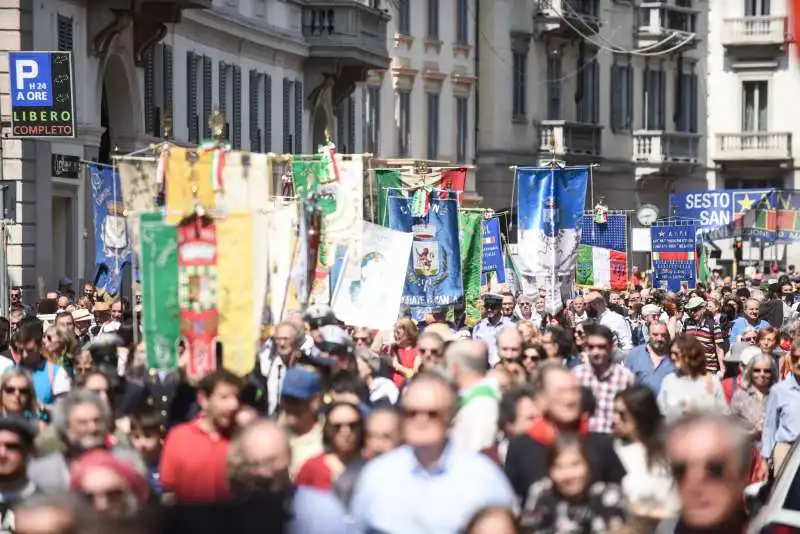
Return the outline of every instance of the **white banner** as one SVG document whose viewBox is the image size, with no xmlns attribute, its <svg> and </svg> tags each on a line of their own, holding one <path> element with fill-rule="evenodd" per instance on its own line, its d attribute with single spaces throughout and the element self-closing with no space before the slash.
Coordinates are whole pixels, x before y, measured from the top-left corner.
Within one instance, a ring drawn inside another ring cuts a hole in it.
<svg viewBox="0 0 800 534">
<path fill-rule="evenodd" d="M 401 302 L 413 237 L 412 233 L 404 233 L 363 221 L 363 231 L 361 244 L 362 252 L 351 257 L 349 249 L 343 272 L 333 298 L 333 311 L 337 317 L 349 325 L 380 329 L 391 329 L 396 321 Z"/>
</svg>

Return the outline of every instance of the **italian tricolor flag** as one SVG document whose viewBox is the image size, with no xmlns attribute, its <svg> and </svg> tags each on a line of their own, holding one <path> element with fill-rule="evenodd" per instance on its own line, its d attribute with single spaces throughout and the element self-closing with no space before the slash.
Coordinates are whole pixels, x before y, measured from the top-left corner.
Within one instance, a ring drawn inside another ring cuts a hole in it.
<svg viewBox="0 0 800 534">
<path fill-rule="evenodd" d="M 577 265 L 577 285 L 616 290 L 625 290 L 627 286 L 627 253 L 611 249 L 581 244 L 579 247 Z"/>
</svg>

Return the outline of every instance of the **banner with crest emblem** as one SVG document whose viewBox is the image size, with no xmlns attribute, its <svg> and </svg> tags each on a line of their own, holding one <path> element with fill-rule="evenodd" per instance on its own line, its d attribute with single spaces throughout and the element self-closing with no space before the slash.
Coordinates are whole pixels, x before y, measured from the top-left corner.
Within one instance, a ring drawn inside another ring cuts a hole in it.
<svg viewBox="0 0 800 534">
<path fill-rule="evenodd" d="M 123 270 L 131 261 L 131 241 L 129 237 L 122 192 L 119 175 L 114 166 L 98 163 L 91 163 L 87 165 L 92 192 L 95 232 L 94 232 L 96 267 L 95 285 L 98 291 L 113 297 L 119 293 L 123 278 Z"/>
<path fill-rule="evenodd" d="M 389 220 L 389 227 L 394 230 L 414 234 L 403 296 L 403 303 L 413 308 L 423 308 L 431 311 L 453 305 L 463 297 L 459 232 L 458 191 L 443 191 L 436 195 L 431 195 L 429 204 L 424 211 L 417 211 L 413 205 L 413 196 L 402 190 L 390 189 L 387 197 Z"/>
</svg>

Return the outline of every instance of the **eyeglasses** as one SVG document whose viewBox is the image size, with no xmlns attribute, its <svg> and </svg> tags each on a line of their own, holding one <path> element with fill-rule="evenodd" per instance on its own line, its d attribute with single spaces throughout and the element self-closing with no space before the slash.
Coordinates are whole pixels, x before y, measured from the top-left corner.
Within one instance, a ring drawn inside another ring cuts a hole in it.
<svg viewBox="0 0 800 534">
<path fill-rule="evenodd" d="M 522 359 L 528 361 L 528 360 L 533 361 L 538 361 L 542 358 L 541 357 L 538 353 L 532 353 L 534 354 L 528 353 L 524 353 Z"/>
<path fill-rule="evenodd" d="M 746 336 L 748 337 L 744 337 L 740 338 L 741 342 L 746 342 L 744 343 L 750 342 L 748 343 L 753 343 L 757 341 L 757 337 L 755 336 Z"/>
<path fill-rule="evenodd" d="M 28 395 L 30 391 L 27 387 L 20 388 L 12 386 L 3 386 L 3 392 L 10 395 L 13 394 Z"/>
<path fill-rule="evenodd" d="M 710 459 L 703 464 L 704 476 L 713 481 L 719 481 L 725 478 L 726 462 L 721 459 Z M 671 469 L 673 477 L 677 483 L 681 483 L 685 481 L 687 475 L 689 470 L 689 466 L 688 462 L 673 460 L 671 463 Z"/>
<path fill-rule="evenodd" d="M 578 337 L 582 337 L 586 334 L 581 330 L 575 330 L 574 333 L 575 336 Z"/>
<path fill-rule="evenodd" d="M 763 374 L 767 375 L 772 373 L 772 370 L 769 368 L 753 368 L 752 372 L 754 373 L 752 374 Z"/>
<path fill-rule="evenodd" d="M 501 358 L 501 363 L 505 365 L 513 364 L 517 364 L 521 362 L 519 358 Z"/>
<path fill-rule="evenodd" d="M 352 421 L 350 422 L 330 423 L 330 427 L 335 434 L 346 428 L 352 431 L 359 429 L 361 425 L 361 421 Z"/>
<path fill-rule="evenodd" d="M 443 419 L 442 411 L 437 410 L 418 410 L 406 408 L 403 411 L 406 419 L 415 419 L 418 417 L 423 416 L 427 419 L 431 421 L 439 421 Z"/>
</svg>

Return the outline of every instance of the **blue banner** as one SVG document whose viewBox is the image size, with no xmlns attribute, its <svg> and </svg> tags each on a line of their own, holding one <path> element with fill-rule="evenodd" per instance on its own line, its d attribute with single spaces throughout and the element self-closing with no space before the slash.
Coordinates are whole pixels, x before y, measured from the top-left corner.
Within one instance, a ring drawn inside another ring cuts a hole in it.
<svg viewBox="0 0 800 534">
<path fill-rule="evenodd" d="M 699 224 L 695 221 L 679 221 L 671 223 L 666 221 L 663 225 L 656 224 L 651 227 L 651 236 L 653 267 L 653 286 L 671 291 L 678 291 L 683 287 L 690 289 L 696 288 L 696 235 Z"/>
<path fill-rule="evenodd" d="M 387 194 L 389 226 L 393 229 L 414 234 L 412 249 L 403 296 L 403 303 L 414 308 L 425 308 L 434 309 L 455 304 L 463 295 L 459 238 L 459 225 L 457 192 L 449 191 L 440 195 L 431 195 L 427 214 L 421 217 L 413 217 L 412 212 L 412 197 L 404 195 L 402 191 L 390 189 Z"/>
<path fill-rule="evenodd" d="M 695 191 L 675 193 L 670 195 L 670 216 L 697 220 L 700 229 L 713 239 L 740 237 L 744 239 L 759 239 L 772 242 L 777 238 L 776 227 L 776 215 L 777 193 L 774 189 L 752 190 L 733 190 Z"/>
<path fill-rule="evenodd" d="M 112 166 L 96 163 L 87 164 L 92 192 L 94 219 L 95 258 L 97 271 L 95 278 L 95 285 L 98 291 L 106 293 L 111 296 L 115 296 L 119 293 L 124 269 L 131 261 L 131 249 L 122 199 L 119 175 Z"/>
<path fill-rule="evenodd" d="M 789 243 L 800 242 L 800 192 L 796 191 L 780 191 L 776 193 L 777 201 L 777 221 L 776 226 L 777 233 L 776 237 L 778 241 Z"/>
<path fill-rule="evenodd" d="M 500 284 L 506 284 L 505 265 L 500 229 L 499 218 L 495 216 L 488 219 L 484 219 L 482 225 L 482 267 L 481 286 L 488 284 L 487 273 L 493 273 L 491 276 Z"/>
</svg>

